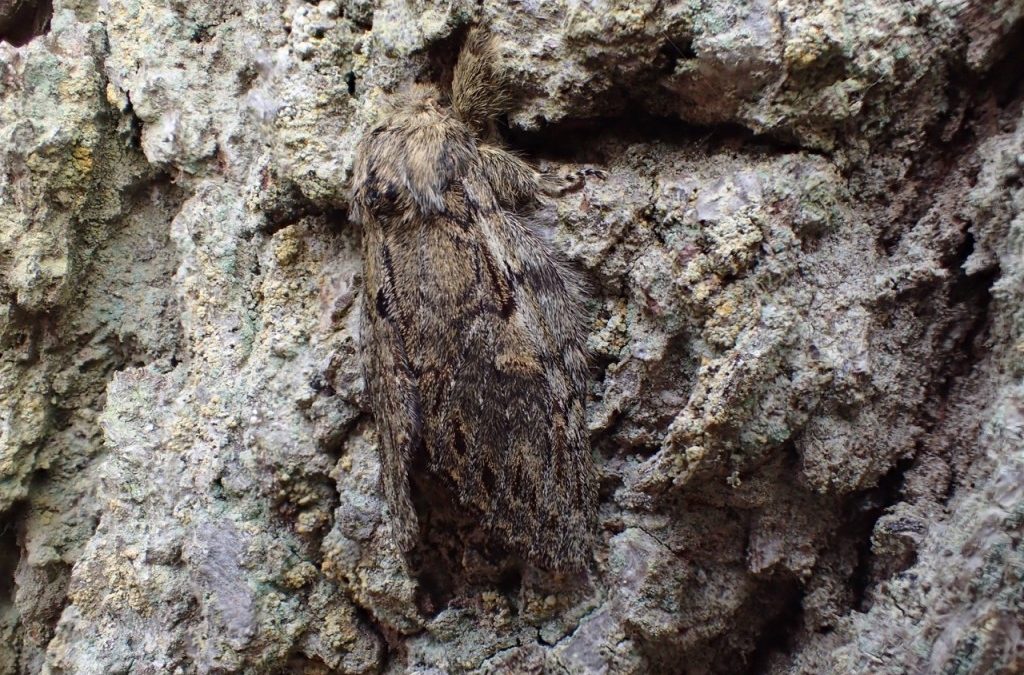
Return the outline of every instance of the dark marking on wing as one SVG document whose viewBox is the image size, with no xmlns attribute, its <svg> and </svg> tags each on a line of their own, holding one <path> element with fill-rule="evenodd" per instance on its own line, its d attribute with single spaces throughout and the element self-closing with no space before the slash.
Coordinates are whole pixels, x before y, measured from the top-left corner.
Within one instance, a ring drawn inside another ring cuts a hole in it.
<svg viewBox="0 0 1024 675">
<path fill-rule="evenodd" d="M 388 306 L 388 302 L 383 287 L 377 290 L 376 299 L 376 309 L 377 313 L 381 318 L 386 319 L 390 318 L 390 312 Z"/>
<path fill-rule="evenodd" d="M 497 479 L 492 469 L 488 466 L 484 465 L 481 472 L 481 479 L 488 495 L 494 495 L 497 487 Z"/>
<path fill-rule="evenodd" d="M 459 421 L 455 420 L 453 423 L 453 442 L 457 452 L 463 455 L 467 452 L 467 445 L 463 429 Z"/>
<path fill-rule="evenodd" d="M 382 260 L 386 274 L 389 283 L 392 283 L 394 278 L 394 266 L 392 256 L 390 249 L 387 245 L 382 245 Z"/>
<path fill-rule="evenodd" d="M 382 181 L 374 170 L 370 169 L 363 187 L 364 192 L 363 199 L 369 210 L 379 217 L 391 215 L 397 211 L 399 194 L 397 187 L 389 181 Z"/>
<path fill-rule="evenodd" d="M 480 256 L 484 259 L 485 268 L 495 292 L 495 298 L 499 316 L 505 319 L 509 318 L 515 310 L 515 291 L 510 278 L 497 269 L 496 265 L 489 251 L 482 247 Z"/>
</svg>

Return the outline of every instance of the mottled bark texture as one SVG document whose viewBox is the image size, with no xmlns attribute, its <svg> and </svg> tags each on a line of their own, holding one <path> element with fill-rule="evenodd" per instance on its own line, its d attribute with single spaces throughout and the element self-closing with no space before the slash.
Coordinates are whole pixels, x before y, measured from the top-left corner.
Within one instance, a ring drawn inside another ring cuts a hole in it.
<svg viewBox="0 0 1024 675">
<path fill-rule="evenodd" d="M 52 16 L 0 41 L 0 669 L 10 673 L 358 673 L 387 672 L 1020 673 L 1024 552 L 1024 3 L 1020 0 L 735 0 L 731 2 L 544 2 L 53 0 Z M 346 219 L 354 143 L 378 113 L 383 94 L 413 79 L 443 82 L 470 24 L 489 26 L 510 72 L 515 105 L 502 130 L 510 146 L 557 171 L 593 165 L 610 176 L 540 210 L 535 217 L 589 280 L 592 368 L 588 426 L 601 478 L 599 537 L 592 572 L 567 583 L 532 573 L 497 573 L 469 547 L 444 579 L 408 567 L 395 546 L 378 482 L 377 441 L 358 366 L 359 230 Z"/>
</svg>

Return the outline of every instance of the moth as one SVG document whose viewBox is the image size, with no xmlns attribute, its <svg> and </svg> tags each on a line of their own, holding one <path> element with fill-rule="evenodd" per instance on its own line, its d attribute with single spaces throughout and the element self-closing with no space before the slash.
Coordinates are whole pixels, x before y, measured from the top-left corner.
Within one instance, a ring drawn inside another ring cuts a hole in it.
<svg viewBox="0 0 1024 675">
<path fill-rule="evenodd" d="M 597 490 L 595 469 L 585 426 L 585 401 L 588 366 L 585 346 L 584 287 L 579 277 L 528 219 L 541 194 L 557 196 L 581 187 L 586 171 L 564 180 L 540 172 L 493 141 L 494 118 L 506 111 L 509 103 L 491 38 L 475 30 L 468 37 L 454 69 L 450 95 L 429 84 L 415 84 L 395 95 L 381 122 L 366 133 L 357 147 L 351 203 L 353 219 L 362 225 L 364 290 L 361 308 L 361 360 L 380 439 L 382 486 L 400 548 L 410 551 L 420 530 L 410 491 L 410 470 L 426 474 L 415 478 L 441 481 L 462 512 L 469 513 L 502 548 L 548 570 L 580 569 L 589 561 L 596 519 Z"/>
</svg>

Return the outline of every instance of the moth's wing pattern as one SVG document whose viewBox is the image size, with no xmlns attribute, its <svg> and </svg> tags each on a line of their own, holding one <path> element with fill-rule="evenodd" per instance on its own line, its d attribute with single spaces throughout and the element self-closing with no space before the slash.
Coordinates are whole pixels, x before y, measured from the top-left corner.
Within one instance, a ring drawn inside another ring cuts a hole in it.
<svg viewBox="0 0 1024 675">
<path fill-rule="evenodd" d="M 402 129 L 382 125 L 367 135 L 357 148 L 352 216 L 364 226 L 362 236 L 364 284 L 361 309 L 360 346 L 365 382 L 371 400 L 379 436 L 382 488 L 390 511 L 392 528 L 402 551 L 409 552 L 416 543 L 419 526 L 410 491 L 409 472 L 415 453 L 421 452 L 423 440 L 423 414 L 418 383 L 414 368 L 416 345 L 409 342 L 415 335 L 415 316 L 402 295 L 402 289 L 408 285 L 407 271 L 396 267 L 392 249 L 401 250 L 402 216 L 412 210 L 418 198 L 433 203 L 440 203 L 439 186 L 422 187 L 431 180 L 421 172 L 415 176 L 404 145 L 407 135 Z M 409 189 L 410 184 L 417 184 L 417 190 Z"/>
<path fill-rule="evenodd" d="M 452 355 L 437 354 L 451 360 L 450 375 L 433 382 L 421 381 L 426 423 L 425 433 L 433 470 L 448 480 L 463 505 L 480 514 L 487 529 L 510 549 L 549 569 L 582 567 L 590 550 L 596 504 L 595 474 L 585 429 L 586 360 L 580 283 L 541 236 L 498 205 L 482 172 L 469 170 L 462 184 L 463 192 L 448 197 L 460 205 L 447 211 L 457 214 L 466 209 L 466 222 L 438 222 L 433 231 L 455 228 L 463 243 L 453 252 L 423 250 L 423 258 L 456 255 L 460 263 L 431 297 L 449 298 L 428 310 L 455 329 Z"/>
<path fill-rule="evenodd" d="M 416 380 L 413 375 L 394 296 L 394 280 L 389 277 L 388 250 L 381 239 L 381 232 L 369 230 L 364 236 L 364 291 L 361 312 L 361 344 L 364 378 L 375 413 L 381 449 L 381 483 L 392 518 L 392 527 L 400 547 L 407 552 L 414 546 L 418 532 L 418 520 L 410 496 L 409 469 L 413 453 L 418 451 L 422 437 L 422 413 Z"/>
</svg>

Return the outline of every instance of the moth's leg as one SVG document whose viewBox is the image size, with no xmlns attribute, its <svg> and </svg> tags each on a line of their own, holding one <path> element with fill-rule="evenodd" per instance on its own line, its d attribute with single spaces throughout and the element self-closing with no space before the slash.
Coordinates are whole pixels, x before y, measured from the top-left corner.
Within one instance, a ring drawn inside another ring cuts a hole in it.
<svg viewBox="0 0 1024 675">
<path fill-rule="evenodd" d="M 546 185 L 542 184 L 541 190 L 549 196 L 562 196 L 579 191 L 585 186 L 587 177 L 592 177 L 603 180 L 608 176 L 605 171 L 587 167 L 568 174 L 560 178 L 547 173 L 541 174 Z"/>
<path fill-rule="evenodd" d="M 535 201 L 539 193 L 544 191 L 542 184 L 542 174 L 529 164 L 514 154 L 500 147 L 481 144 L 479 150 L 482 161 L 483 170 L 499 202 L 505 207 L 514 207 L 528 204 Z"/>
<path fill-rule="evenodd" d="M 507 206 L 522 205 L 536 200 L 539 194 L 554 197 L 559 197 L 582 189 L 586 182 L 586 177 L 606 178 L 606 172 L 596 169 L 586 168 L 561 176 L 552 173 L 539 171 L 519 157 L 497 146 L 481 145 L 479 149 L 483 163 L 484 172 L 500 202 Z"/>
</svg>

